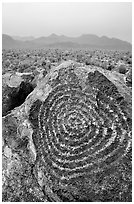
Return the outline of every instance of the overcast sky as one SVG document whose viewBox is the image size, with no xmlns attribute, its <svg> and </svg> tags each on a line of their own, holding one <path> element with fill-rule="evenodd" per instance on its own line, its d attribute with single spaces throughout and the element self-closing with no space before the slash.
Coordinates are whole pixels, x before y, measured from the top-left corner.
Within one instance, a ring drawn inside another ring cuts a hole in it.
<svg viewBox="0 0 134 204">
<path fill-rule="evenodd" d="M 43 36 L 47 36 L 53 33 L 60 35 L 75 36 L 79 36 L 82 34 L 95 34 L 99 36 L 104 35 L 110 37 L 114 37 L 131 42 L 132 42 L 132 4 L 127 2 L 128 3 L 111 2 L 113 3 L 96 3 L 84 2 L 74 3 L 70 2 L 66 3 L 54 3 L 2 3 L 2 33 L 11 35 L 28 36 L 33 36 L 38 37 Z"/>
</svg>

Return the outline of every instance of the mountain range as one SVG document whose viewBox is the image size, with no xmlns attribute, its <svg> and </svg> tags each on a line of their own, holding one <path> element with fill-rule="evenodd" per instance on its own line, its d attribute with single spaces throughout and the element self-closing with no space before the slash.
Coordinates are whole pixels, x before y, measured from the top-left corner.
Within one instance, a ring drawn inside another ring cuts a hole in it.
<svg viewBox="0 0 134 204">
<path fill-rule="evenodd" d="M 11 37 L 15 40 L 26 41 L 30 41 L 36 39 L 32 36 L 25 36 L 27 37 L 23 36 L 25 37 L 21 36 L 13 36 Z"/>
<path fill-rule="evenodd" d="M 60 35 L 52 34 L 46 37 L 43 37 L 35 38 L 31 36 L 25 37 L 14 36 L 10 36 L 6 34 L 2 34 L 2 48 L 5 49 L 29 49 L 48 48 L 66 48 L 64 49 L 71 48 L 81 48 L 102 49 L 122 50 L 130 50 L 132 49 L 132 45 L 128 42 L 115 38 L 110 38 L 106 36 L 98 37 L 97 35 L 89 34 L 84 34 L 78 37 L 68 37 L 64 35 Z"/>
</svg>

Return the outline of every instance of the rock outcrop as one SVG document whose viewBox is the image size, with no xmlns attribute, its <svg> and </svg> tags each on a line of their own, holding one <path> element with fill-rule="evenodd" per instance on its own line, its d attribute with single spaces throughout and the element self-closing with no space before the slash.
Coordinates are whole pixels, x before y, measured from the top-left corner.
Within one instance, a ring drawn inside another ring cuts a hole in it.
<svg viewBox="0 0 134 204">
<path fill-rule="evenodd" d="M 33 89 L 29 91 L 22 104 L 11 109 L 7 108 L 10 100 L 5 99 L 3 122 L 3 189 L 3 201 L 39 202 L 44 201 L 66 201 L 93 202 L 97 201 L 106 202 L 114 202 L 121 201 L 128 202 L 132 201 L 131 183 L 132 177 L 131 178 L 132 169 L 131 164 L 132 146 L 131 142 L 132 124 L 132 118 L 131 89 L 125 85 L 122 75 L 116 72 L 112 72 L 96 67 L 87 66 L 83 67 L 72 61 L 69 61 L 51 69 L 46 76 L 41 78 Z M 16 88 L 18 93 L 23 80 L 19 77 L 18 83 Z"/>
</svg>

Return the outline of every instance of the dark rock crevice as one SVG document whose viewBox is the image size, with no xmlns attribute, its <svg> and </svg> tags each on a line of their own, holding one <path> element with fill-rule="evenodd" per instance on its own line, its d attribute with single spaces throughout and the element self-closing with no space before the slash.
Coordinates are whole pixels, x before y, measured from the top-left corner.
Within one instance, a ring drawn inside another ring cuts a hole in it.
<svg viewBox="0 0 134 204">
<path fill-rule="evenodd" d="M 26 98 L 34 89 L 33 85 L 30 83 L 26 82 L 22 81 L 24 82 L 21 82 L 20 86 L 16 88 L 15 87 L 11 88 L 12 87 L 6 87 L 8 88 L 4 91 L 3 98 L 3 109 L 2 116 L 5 116 L 10 113 L 10 111 L 17 107 L 18 107 L 24 103 Z M 4 96 L 5 94 L 5 98 Z"/>
</svg>

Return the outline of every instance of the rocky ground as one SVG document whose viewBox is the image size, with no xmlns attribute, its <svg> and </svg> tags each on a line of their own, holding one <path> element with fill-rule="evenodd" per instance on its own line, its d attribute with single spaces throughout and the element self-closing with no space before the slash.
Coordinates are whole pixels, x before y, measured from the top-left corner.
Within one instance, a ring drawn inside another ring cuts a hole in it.
<svg viewBox="0 0 134 204">
<path fill-rule="evenodd" d="M 56 202 L 61 201 L 87 201 L 91 202 L 98 201 L 104 202 L 109 201 L 119 201 L 130 202 L 132 199 L 131 178 L 131 154 L 132 106 L 131 102 L 132 98 L 132 71 L 130 61 L 128 62 L 129 57 L 123 57 L 125 67 L 114 66 L 113 70 L 96 65 L 79 61 L 76 57 L 77 51 L 73 51 L 73 55 L 68 51 L 63 51 L 55 50 L 47 53 L 47 57 L 42 51 L 33 51 L 32 53 L 27 51 L 9 51 L 3 51 L 3 75 L 2 104 L 2 163 L 3 167 L 2 184 L 2 200 L 5 202 L 31 202 L 52 201 Z M 70 60 L 70 54 L 73 60 Z"/>
</svg>

